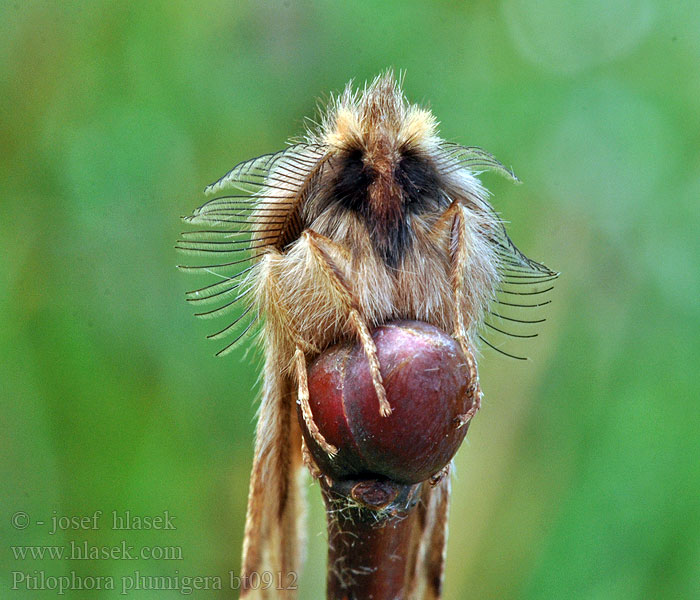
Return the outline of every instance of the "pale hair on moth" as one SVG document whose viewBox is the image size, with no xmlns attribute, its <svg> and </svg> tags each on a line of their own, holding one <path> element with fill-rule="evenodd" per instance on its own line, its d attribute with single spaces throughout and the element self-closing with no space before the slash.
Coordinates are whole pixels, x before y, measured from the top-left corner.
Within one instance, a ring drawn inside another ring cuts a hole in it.
<svg viewBox="0 0 700 600">
<path fill-rule="evenodd" d="M 309 362 L 339 340 L 358 339 L 367 356 L 382 415 L 391 414 L 370 330 L 395 319 L 422 320 L 450 333 L 459 343 L 469 363 L 474 403 L 469 419 L 481 404 L 475 353 L 479 340 L 514 358 L 484 336 L 493 333 L 524 339 L 537 334 L 512 331 L 507 324 L 527 327 L 544 319 L 520 319 L 504 311 L 539 308 L 557 273 L 527 258 L 514 246 L 477 175 L 491 169 L 517 181 L 514 173 L 485 151 L 441 140 L 432 112 L 408 102 L 395 75 L 389 70 L 358 90 L 349 83 L 342 94 L 332 98 L 321 119 L 302 139 L 281 151 L 242 162 L 205 191 L 216 196 L 184 220 L 201 228 L 184 233 L 177 247 L 185 252 L 224 258 L 183 269 L 214 274 L 217 281 L 187 294 L 187 301 L 206 307 L 197 316 L 212 317 L 233 314 L 234 318 L 209 338 L 227 340 L 219 355 L 230 351 L 259 321 L 265 361 L 243 549 L 242 578 L 266 572 L 282 574 L 300 571 L 304 545 L 301 476 L 305 464 L 316 474 L 310 455 L 302 451 L 302 434 L 295 414 L 297 402 L 310 432 L 331 457 L 336 452 L 315 427 L 309 405 L 306 371 Z M 424 491 L 422 527 L 411 585 L 415 598 L 440 598 L 449 494 L 448 475 Z M 243 589 L 241 598 L 293 598 L 292 589 Z"/>
</svg>

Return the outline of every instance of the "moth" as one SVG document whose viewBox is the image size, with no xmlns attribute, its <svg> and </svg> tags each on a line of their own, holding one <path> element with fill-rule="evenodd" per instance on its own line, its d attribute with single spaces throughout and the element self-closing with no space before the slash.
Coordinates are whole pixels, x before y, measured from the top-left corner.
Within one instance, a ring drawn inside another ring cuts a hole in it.
<svg viewBox="0 0 700 600">
<path fill-rule="evenodd" d="M 514 246 L 477 175 L 491 169 L 517 181 L 515 174 L 486 151 L 445 141 L 438 136 L 436 120 L 430 111 L 408 102 L 396 77 L 390 70 L 358 90 L 350 83 L 340 95 L 332 97 L 318 124 L 311 125 L 304 137 L 283 150 L 240 163 L 205 190 L 214 197 L 185 220 L 198 228 L 184 233 L 177 247 L 191 254 L 221 258 L 181 268 L 215 275 L 214 283 L 187 293 L 187 301 L 202 307 L 198 317 L 232 316 L 225 326 L 209 338 L 227 341 L 218 354 L 228 353 L 258 322 L 265 362 L 243 547 L 242 578 L 261 573 L 285 574 L 298 571 L 303 551 L 301 486 L 304 463 L 301 432 L 295 413 L 299 402 L 307 425 L 331 457 L 336 450 L 313 427 L 306 381 L 307 364 L 327 348 L 341 340 L 358 339 L 368 358 L 381 414 L 391 414 L 370 332 L 373 327 L 399 318 L 426 321 L 451 334 L 461 345 L 472 375 L 475 413 L 481 401 L 475 352 L 480 341 L 500 350 L 486 333 L 530 338 L 537 334 L 510 332 L 504 322 L 526 326 L 543 321 L 510 317 L 505 310 L 535 309 L 549 302 L 538 298 L 550 290 L 556 273 L 525 256 Z M 426 519 L 412 583 L 427 598 L 439 598 L 444 551 L 449 476 L 424 493 Z M 292 591 L 252 589 L 242 591 L 246 598 L 291 597 Z"/>
</svg>

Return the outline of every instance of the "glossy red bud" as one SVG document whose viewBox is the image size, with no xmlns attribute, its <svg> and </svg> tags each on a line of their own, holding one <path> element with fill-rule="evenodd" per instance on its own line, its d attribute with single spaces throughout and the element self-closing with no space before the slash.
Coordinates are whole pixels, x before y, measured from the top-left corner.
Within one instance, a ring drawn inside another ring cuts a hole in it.
<svg viewBox="0 0 700 600">
<path fill-rule="evenodd" d="M 397 321 L 379 327 L 372 332 L 388 401 L 392 408 L 392 414 L 385 417 L 380 414 L 378 399 L 371 380 L 368 361 L 360 342 L 337 345 L 321 354 L 310 366 L 308 379 L 311 408 L 315 422 L 326 441 L 338 448 L 338 454 L 332 458 L 316 443 L 307 430 L 299 410 L 300 421 L 307 445 L 320 470 L 333 480 L 385 477 L 397 482 L 411 484 L 427 480 L 448 464 L 464 439 L 469 425 L 460 419 L 473 406 L 468 391 L 470 383 L 466 359 L 457 342 L 443 331 L 429 324 L 413 321 Z"/>
</svg>

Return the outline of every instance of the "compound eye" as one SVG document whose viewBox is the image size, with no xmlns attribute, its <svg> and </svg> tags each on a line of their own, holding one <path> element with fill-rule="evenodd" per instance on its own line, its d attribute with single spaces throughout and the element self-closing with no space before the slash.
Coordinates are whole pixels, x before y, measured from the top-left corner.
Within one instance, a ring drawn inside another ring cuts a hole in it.
<svg viewBox="0 0 700 600">
<path fill-rule="evenodd" d="M 430 198 L 438 198 L 440 194 L 440 181 L 435 168 L 430 160 L 414 152 L 405 152 L 396 167 L 394 174 L 396 180 L 404 192 L 404 202 L 407 206 L 420 207 L 430 202 Z"/>
<path fill-rule="evenodd" d="M 365 165 L 362 150 L 358 149 L 349 152 L 340 158 L 337 170 L 338 174 L 334 187 L 334 196 L 342 206 L 353 211 L 362 212 L 366 206 L 368 189 L 373 179 L 373 174 L 370 168 Z"/>
</svg>

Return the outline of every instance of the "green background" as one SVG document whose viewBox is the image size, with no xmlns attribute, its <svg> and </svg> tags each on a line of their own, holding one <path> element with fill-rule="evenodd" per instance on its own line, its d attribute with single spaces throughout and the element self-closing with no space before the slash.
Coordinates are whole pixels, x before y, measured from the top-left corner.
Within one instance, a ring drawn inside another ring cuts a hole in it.
<svg viewBox="0 0 700 600">
<path fill-rule="evenodd" d="M 361 83 L 389 66 L 404 71 L 407 96 L 432 108 L 447 140 L 484 147 L 514 169 L 524 183 L 518 187 L 490 173 L 482 176 L 520 249 L 562 273 L 538 339 L 514 347 L 532 359 L 519 364 L 484 347 L 479 367 L 486 400 L 458 457 L 451 516 L 445 599 L 632 599 L 700 597 L 700 422 L 700 245 L 698 231 L 700 184 L 700 11 L 695 3 L 646 0 L 403 2 L 1 2 L 0 7 L 0 390 L 2 401 L 0 520 L 3 599 L 56 597 L 56 591 L 11 591 L 12 572 L 120 576 L 129 575 L 225 575 L 239 566 L 255 411 L 255 388 L 260 360 L 254 352 L 213 359 L 217 346 L 204 340 L 214 324 L 194 320 L 183 296 L 201 281 L 175 270 L 179 218 L 203 202 L 202 189 L 240 160 L 283 147 L 322 101 L 352 78 Z M 15 559 L 11 545 L 67 544 L 71 540 L 111 544 L 180 546 L 183 561 L 76 561 Z M 325 539 L 319 491 L 310 485 L 309 557 L 301 583 L 301 599 L 323 598 Z M 110 528 L 111 510 L 175 515 L 176 531 L 115 531 Z M 104 510 L 99 529 L 50 533 L 51 516 L 90 515 Z M 117 598 L 118 592 L 74 591 L 65 598 Z M 178 591 L 139 591 L 127 598 L 176 598 Z M 11 515 L 24 510 L 32 521 L 26 529 L 12 528 Z M 197 598 L 231 598 L 232 592 L 195 592 Z"/>
</svg>

